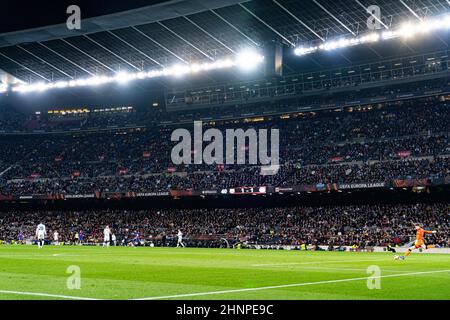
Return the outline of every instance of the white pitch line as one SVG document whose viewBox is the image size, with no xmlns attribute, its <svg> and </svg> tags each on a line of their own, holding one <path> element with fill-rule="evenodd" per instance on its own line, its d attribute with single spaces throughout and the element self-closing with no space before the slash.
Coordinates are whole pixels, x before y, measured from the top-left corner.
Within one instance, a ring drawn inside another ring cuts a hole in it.
<svg viewBox="0 0 450 320">
<path fill-rule="evenodd" d="M 290 267 L 296 269 L 317 270 L 323 270 L 344 271 L 358 271 L 366 273 L 367 269 L 365 268 L 340 268 L 330 267 L 314 266 L 310 266 L 290 265 L 284 265 L 282 266 L 272 266 L 275 267 Z M 385 272 L 390 272 L 394 273 L 403 272 L 414 272 L 416 271 L 408 270 L 398 270 L 384 269 L 385 268 L 381 269 Z"/>
<path fill-rule="evenodd" d="M 152 297 L 133 299 L 130 300 L 155 300 L 166 299 L 181 298 L 199 296 L 213 295 L 217 295 L 231 293 L 235 293 L 257 291 L 275 289 L 304 286 L 326 284 L 355 281 L 366 280 L 369 278 L 367 277 L 361 277 L 357 278 L 352 278 L 331 280 L 312 282 L 301 283 L 270 286 L 251 288 L 238 289 L 217 291 L 205 292 L 194 293 Z M 405 276 L 413 276 L 417 275 L 437 273 L 450 272 L 450 268 L 449 270 L 440 270 L 421 272 L 405 273 L 401 274 L 387 275 L 375 277 L 370 277 L 374 279 L 379 278 L 400 277 Z"/>
<path fill-rule="evenodd" d="M 318 264 L 337 263 L 341 263 L 362 262 L 368 262 L 381 261 L 385 261 L 385 259 L 371 259 L 369 260 L 359 260 L 355 261 L 349 260 L 333 260 L 335 261 L 329 260 L 319 261 L 299 262 L 284 263 L 266 264 L 253 264 L 250 266 L 257 267 L 264 267 L 279 266 L 300 265 Z"/>
<path fill-rule="evenodd" d="M 132 300 L 153 300 L 177 298 L 190 297 L 195 296 L 214 295 L 230 293 L 235 293 L 253 291 L 257 291 L 292 287 L 296 287 L 312 285 L 346 282 L 363 280 L 367 280 L 369 277 L 361 277 L 357 278 L 352 278 L 332 280 L 313 282 L 302 283 L 271 286 L 251 288 L 217 291 L 197 293 L 173 295 L 169 296 L 165 296 L 131 299 Z M 24 295 L 29 296 L 34 296 L 65 299 L 76 300 L 100 300 L 95 298 L 82 297 L 62 295 L 44 293 L 16 291 L 0 290 L 0 294 Z M 440 270 L 421 272 L 417 272 L 398 274 L 381 276 L 372 278 L 386 278 L 393 277 L 412 276 L 417 275 L 437 273 L 450 272 L 450 268 L 449 270 Z"/>
<path fill-rule="evenodd" d="M 59 253 L 61 254 L 52 254 L 52 257 L 79 257 L 83 255 L 71 254 Z"/>
<path fill-rule="evenodd" d="M 63 299 L 80 300 L 98 300 L 100 299 L 83 297 L 71 296 L 61 295 L 44 293 L 32 292 L 12 291 L 4 290 L 0 290 L 0 294 L 24 295 L 29 296 L 37 296 L 42 297 L 59 298 Z"/>
</svg>

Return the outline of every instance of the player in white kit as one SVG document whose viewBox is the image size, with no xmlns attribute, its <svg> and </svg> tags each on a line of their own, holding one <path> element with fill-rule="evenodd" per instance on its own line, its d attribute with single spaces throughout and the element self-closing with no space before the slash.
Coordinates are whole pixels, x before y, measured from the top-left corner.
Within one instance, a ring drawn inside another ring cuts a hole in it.
<svg viewBox="0 0 450 320">
<path fill-rule="evenodd" d="M 46 226 L 41 223 L 37 226 L 36 233 L 36 237 L 38 241 L 38 247 L 39 249 L 43 247 L 46 234 Z"/>
<path fill-rule="evenodd" d="M 177 247 L 181 247 L 179 246 L 185 247 L 185 245 L 182 241 L 183 234 L 180 229 L 179 231 L 178 229 L 177 239 L 178 237 L 177 243 Z"/>
<path fill-rule="evenodd" d="M 111 231 L 109 227 L 110 226 L 106 226 L 104 230 L 104 238 L 103 247 L 109 247 L 111 239 L 110 240 Z"/>
</svg>

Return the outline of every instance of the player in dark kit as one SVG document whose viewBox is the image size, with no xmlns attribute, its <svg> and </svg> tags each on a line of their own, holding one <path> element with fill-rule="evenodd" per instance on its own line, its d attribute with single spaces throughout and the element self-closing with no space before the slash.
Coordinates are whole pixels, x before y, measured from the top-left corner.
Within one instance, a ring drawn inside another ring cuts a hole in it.
<svg viewBox="0 0 450 320">
<path fill-rule="evenodd" d="M 164 233 L 161 240 L 162 242 L 162 247 L 166 247 L 167 239 L 167 237 L 165 233 Z"/>
<path fill-rule="evenodd" d="M 396 251 L 394 247 L 393 247 L 389 244 L 386 249 L 386 250 L 391 252 L 396 253 Z"/>
</svg>

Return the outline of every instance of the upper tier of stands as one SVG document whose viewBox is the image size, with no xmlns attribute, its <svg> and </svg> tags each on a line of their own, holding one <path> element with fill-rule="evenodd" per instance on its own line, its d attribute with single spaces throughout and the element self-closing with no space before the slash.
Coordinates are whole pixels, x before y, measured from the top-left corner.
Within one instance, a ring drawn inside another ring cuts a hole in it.
<svg viewBox="0 0 450 320">
<path fill-rule="evenodd" d="M 204 122 L 205 128 L 214 127 L 220 129 L 235 128 L 280 129 L 280 170 L 276 175 L 262 176 L 257 166 L 227 165 L 220 167 L 213 165 L 173 165 L 170 157 L 171 149 L 176 143 L 170 140 L 171 131 L 180 126 L 191 128 L 192 123 L 181 125 L 154 125 L 150 127 L 128 127 L 118 126 L 112 130 L 70 131 L 59 134 L 32 134 L 0 135 L 0 194 L 6 195 L 49 194 L 90 194 L 96 192 L 152 192 L 179 189 L 218 189 L 242 186 L 283 186 L 307 184 L 392 182 L 397 179 L 425 179 L 443 182 L 449 176 L 450 150 L 449 139 L 450 121 L 447 102 L 441 96 L 358 107 L 341 108 L 314 112 L 299 112 L 277 115 L 255 116 L 240 119 Z M 130 111 L 111 116 L 127 123 L 131 119 L 138 119 L 138 113 Z M 99 119 L 104 122 L 106 115 L 98 115 Z M 96 115 L 84 121 L 96 121 Z"/>
</svg>

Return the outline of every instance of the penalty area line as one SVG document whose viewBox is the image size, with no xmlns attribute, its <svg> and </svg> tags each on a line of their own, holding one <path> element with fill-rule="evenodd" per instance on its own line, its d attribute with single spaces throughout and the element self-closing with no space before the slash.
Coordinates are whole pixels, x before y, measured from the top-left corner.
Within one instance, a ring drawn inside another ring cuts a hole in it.
<svg viewBox="0 0 450 320">
<path fill-rule="evenodd" d="M 315 285 L 328 284 L 346 282 L 366 280 L 369 279 L 399 277 L 438 273 L 450 272 L 450 268 L 449 270 L 440 270 L 420 272 L 415 272 L 399 274 L 384 275 L 380 276 L 351 278 L 330 280 L 321 281 L 290 284 L 250 288 L 248 288 L 217 291 L 182 294 L 150 297 L 144 298 L 130 299 L 133 300 L 150 300 L 171 299 L 191 297 L 199 296 L 216 295 L 232 293 L 236 293 L 258 291 L 296 287 Z"/>
<path fill-rule="evenodd" d="M 99 300 L 99 299 L 83 297 L 72 296 L 62 295 L 43 293 L 33 292 L 13 291 L 4 290 L 0 290 L 0 294 L 22 295 L 29 296 L 45 297 L 52 298 L 56 298 L 74 300 Z"/>
</svg>

